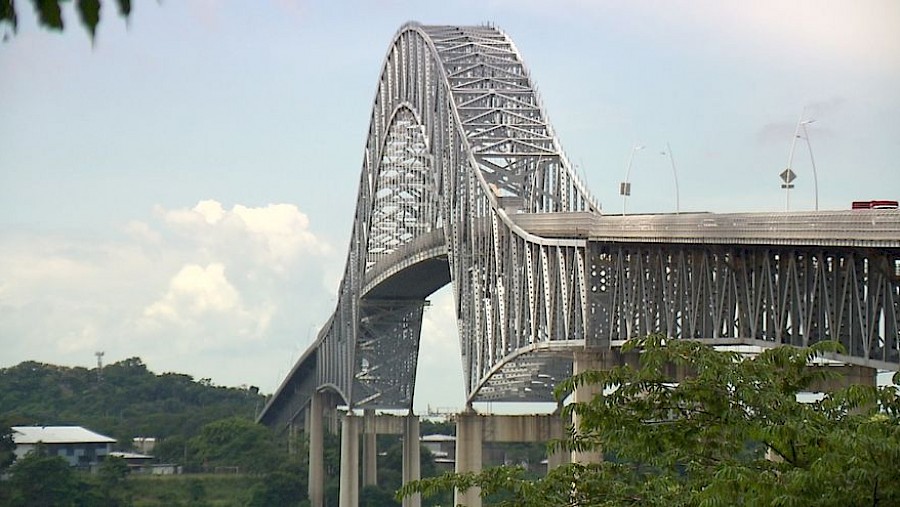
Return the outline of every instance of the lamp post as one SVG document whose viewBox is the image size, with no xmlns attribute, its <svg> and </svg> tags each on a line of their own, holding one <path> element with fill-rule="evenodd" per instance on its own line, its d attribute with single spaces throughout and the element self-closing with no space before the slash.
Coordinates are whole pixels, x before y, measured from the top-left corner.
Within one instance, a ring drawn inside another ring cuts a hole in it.
<svg viewBox="0 0 900 507">
<path fill-rule="evenodd" d="M 817 171 L 807 129 L 807 125 L 815 122 L 817 120 L 812 119 L 800 122 L 800 124 L 803 131 L 803 137 L 805 140 L 808 147 L 813 174 L 814 182 L 815 210 L 818 211 L 819 207 L 819 199 L 817 179 Z"/>
<path fill-rule="evenodd" d="M 817 121 L 814 119 L 802 120 L 805 113 L 805 107 L 798 121 L 796 126 L 789 153 L 787 168 L 780 175 L 783 181 L 782 188 L 786 189 L 786 211 L 789 211 L 790 203 L 790 190 L 795 186 L 791 183 L 796 178 L 796 174 L 792 170 L 792 163 L 797 139 L 802 137 L 806 141 L 810 155 L 811 163 L 813 169 L 815 202 L 815 209 L 818 210 L 818 195 L 817 174 L 810 142 L 806 126 Z M 803 136 L 799 135 L 802 128 Z"/>
<path fill-rule="evenodd" d="M 671 148 L 668 142 L 666 144 L 666 152 L 663 152 L 663 155 L 668 155 L 671 165 L 674 179 L 675 187 L 675 192 L 676 214 L 680 214 L 680 201 L 678 180 L 676 168 Z"/>
<path fill-rule="evenodd" d="M 787 167 L 780 175 L 783 182 L 781 187 L 786 190 L 786 211 L 789 211 L 790 207 L 790 191 L 794 186 L 793 181 L 796 177 L 795 173 L 792 170 L 792 164 L 797 137 L 799 137 L 799 133 L 805 112 L 805 108 L 803 109 L 797 123 L 789 152 Z"/>
<path fill-rule="evenodd" d="M 620 183 L 620 194 L 623 198 L 623 208 L 622 215 L 625 216 L 626 212 L 626 207 L 627 197 L 630 196 L 630 184 L 629 180 L 634 158 L 636 152 L 644 148 L 644 146 L 635 144 L 630 153 L 626 168 L 626 171 L 624 181 Z"/>
</svg>

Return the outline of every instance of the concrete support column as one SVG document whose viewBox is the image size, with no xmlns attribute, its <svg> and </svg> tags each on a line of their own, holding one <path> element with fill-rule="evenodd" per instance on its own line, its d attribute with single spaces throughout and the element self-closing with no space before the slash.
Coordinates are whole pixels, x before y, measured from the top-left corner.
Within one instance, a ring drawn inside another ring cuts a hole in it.
<svg viewBox="0 0 900 507">
<path fill-rule="evenodd" d="M 339 507 L 358 507 L 359 499 L 359 418 L 353 415 L 352 411 L 348 411 L 342 422 L 341 441 L 340 484 Z"/>
<path fill-rule="evenodd" d="M 836 374 L 834 378 L 824 379 L 813 383 L 809 390 L 811 392 L 819 392 L 830 393 L 853 385 L 872 386 L 877 386 L 877 369 L 869 367 L 854 365 L 819 365 L 808 367 L 818 369 Z"/>
<path fill-rule="evenodd" d="M 367 408 L 364 412 L 363 451 L 363 485 L 377 485 L 377 437 L 375 423 L 375 411 Z"/>
<path fill-rule="evenodd" d="M 421 479 L 420 464 L 421 457 L 420 444 L 420 432 L 419 417 L 410 413 L 404 419 L 403 448 L 402 475 L 402 481 L 404 484 Z M 420 493 L 403 498 L 402 507 L 420 507 L 421 503 L 421 498 Z"/>
<path fill-rule="evenodd" d="M 309 438 L 309 460 L 308 483 L 308 494 L 311 507 L 324 507 L 324 486 L 325 482 L 324 471 L 324 439 L 322 393 L 314 392 L 311 397 L 306 420 Z"/>
<path fill-rule="evenodd" d="M 574 353 L 573 374 L 578 374 L 590 370 L 600 369 L 605 367 L 603 356 L 599 353 L 579 350 Z M 599 463 L 603 461 L 602 449 L 594 449 L 596 450 L 581 452 L 573 451 L 571 454 L 571 462 L 578 463 Z M 602 392 L 598 386 L 594 385 L 582 385 L 575 389 L 573 396 L 573 402 L 588 402 L 596 395 Z M 580 428 L 580 418 L 577 414 L 573 414 L 573 425 L 577 433 Z"/>
<path fill-rule="evenodd" d="M 552 470 L 557 467 L 571 462 L 571 453 L 564 450 L 558 450 L 547 455 L 547 470 L 548 474 Z M 565 429 L 561 423 L 553 429 L 552 428 L 550 438 L 553 440 L 563 440 Z M 554 413 L 558 416 L 558 413 Z"/>
<path fill-rule="evenodd" d="M 455 471 L 459 473 L 472 472 L 480 472 L 482 467 L 483 417 L 471 411 L 457 415 L 456 466 Z M 463 505 L 467 507 L 481 507 L 482 503 L 480 495 L 480 488 L 471 488 L 464 491 L 454 490 L 454 505 Z"/>
</svg>

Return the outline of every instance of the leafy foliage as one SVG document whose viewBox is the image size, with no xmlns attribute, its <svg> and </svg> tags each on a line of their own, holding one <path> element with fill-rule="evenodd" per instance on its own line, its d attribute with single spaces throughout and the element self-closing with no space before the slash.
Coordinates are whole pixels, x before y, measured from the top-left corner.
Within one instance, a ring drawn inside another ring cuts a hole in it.
<svg viewBox="0 0 900 507">
<path fill-rule="evenodd" d="M 79 494 L 78 480 L 64 458 L 57 456 L 47 456 L 42 452 L 32 452 L 16 461 L 9 469 L 9 484 L 11 495 L 9 505 L 14 506 L 53 505 L 58 506 L 75 505 L 75 501 Z"/>
<path fill-rule="evenodd" d="M 292 460 L 283 464 L 266 476 L 264 480 L 259 481 L 253 489 L 249 507 L 287 506 L 304 506 L 309 505 L 307 498 L 307 489 L 308 468 L 303 462 Z"/>
<path fill-rule="evenodd" d="M 14 453 L 16 445 L 13 439 L 13 432 L 10 426 L 0 421 L 0 475 L 2 475 L 15 459 L 15 455 Z"/>
<path fill-rule="evenodd" d="M 450 474 L 404 487 L 402 495 L 417 491 L 427 495 L 440 490 L 479 486 L 483 496 L 505 491 L 506 495 L 499 505 L 541 506 L 546 505 L 701 505 L 900 505 L 900 472 L 895 465 L 900 457 L 900 403 L 895 387 L 852 386 L 814 401 L 800 402 L 797 395 L 830 375 L 825 367 L 808 367 L 810 360 L 838 346 L 824 342 L 809 348 L 772 348 L 750 358 L 687 341 L 666 341 L 657 335 L 627 343 L 625 351 L 640 352 L 640 367 L 622 366 L 606 371 L 588 371 L 570 378 L 556 392 L 561 398 L 581 385 L 594 384 L 603 391 L 588 402 L 567 404 L 562 416 L 579 415 L 582 426 L 553 447 L 579 451 L 604 450 L 607 460 L 598 464 L 570 464 L 555 469 L 545 478 L 529 481 L 521 468 L 500 467 L 477 474 Z M 673 366 L 692 373 L 678 384 L 665 374 Z"/>
<path fill-rule="evenodd" d="M 204 426 L 198 435 L 189 442 L 191 458 L 202 463 L 204 469 L 210 470 L 219 467 L 236 467 L 239 471 L 249 473 L 262 473 L 272 471 L 275 466 L 284 459 L 275 441 L 274 436 L 269 429 L 246 419 L 234 417 L 215 421 Z"/>
<path fill-rule="evenodd" d="M 39 25 L 49 29 L 59 31 L 63 30 L 65 26 L 61 5 L 70 0 L 31 0 Z M 101 0 L 75 0 L 76 6 L 81 24 L 93 40 L 96 33 L 96 29 L 100 19 L 102 4 Z M 0 28 L 5 24 L 12 28 L 13 32 L 17 31 L 19 21 L 16 0 L 0 0 Z M 116 0 L 119 14 L 127 19 L 131 12 L 131 0 Z"/>
<path fill-rule="evenodd" d="M 188 375 L 169 373 L 156 375 L 149 371 L 138 357 L 105 366 L 99 376 L 96 369 L 73 368 L 30 362 L 0 370 L 0 417 L 14 424 L 80 425 L 118 439 L 119 447 L 127 448 L 135 436 L 155 437 L 164 441 L 171 438 L 174 445 L 160 445 L 156 455 L 171 461 L 180 461 L 184 455 L 186 442 L 197 434 L 204 425 L 217 420 L 240 415 L 249 420 L 266 400 L 253 389 L 216 387 L 206 380 L 198 382 Z"/>
</svg>

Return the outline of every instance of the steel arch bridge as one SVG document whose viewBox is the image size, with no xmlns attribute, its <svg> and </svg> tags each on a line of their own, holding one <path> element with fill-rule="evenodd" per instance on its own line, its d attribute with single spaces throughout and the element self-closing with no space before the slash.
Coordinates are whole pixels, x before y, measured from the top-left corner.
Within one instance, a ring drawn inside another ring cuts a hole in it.
<svg viewBox="0 0 900 507">
<path fill-rule="evenodd" d="M 847 351 L 835 358 L 848 363 L 897 370 L 900 366 L 900 211 L 876 210 L 837 212 L 604 216 L 560 148 L 521 56 L 507 34 L 492 26 L 429 26 L 409 22 L 396 33 L 385 58 L 372 110 L 346 266 L 334 313 L 264 409 L 259 421 L 281 429 L 298 418 L 313 392 L 331 390 L 350 408 L 411 409 L 423 312 L 429 294 L 452 282 L 468 401 L 547 401 L 556 382 L 571 374 L 573 350 L 614 348 L 628 338 L 659 331 L 674 339 L 699 339 L 719 344 L 806 345 L 824 339 L 841 341 Z"/>
</svg>

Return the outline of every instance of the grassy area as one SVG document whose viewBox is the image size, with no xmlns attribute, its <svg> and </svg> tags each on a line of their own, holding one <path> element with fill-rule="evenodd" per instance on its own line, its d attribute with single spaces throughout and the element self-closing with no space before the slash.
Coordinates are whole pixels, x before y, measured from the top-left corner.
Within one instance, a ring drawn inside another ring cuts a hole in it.
<svg viewBox="0 0 900 507">
<path fill-rule="evenodd" d="M 163 506 L 169 507 L 208 506 L 212 507 L 245 506 L 250 499 L 252 487 L 263 479 L 259 476 L 212 474 L 188 474 L 165 476 L 135 475 L 128 478 L 129 487 L 136 507 Z"/>
</svg>

